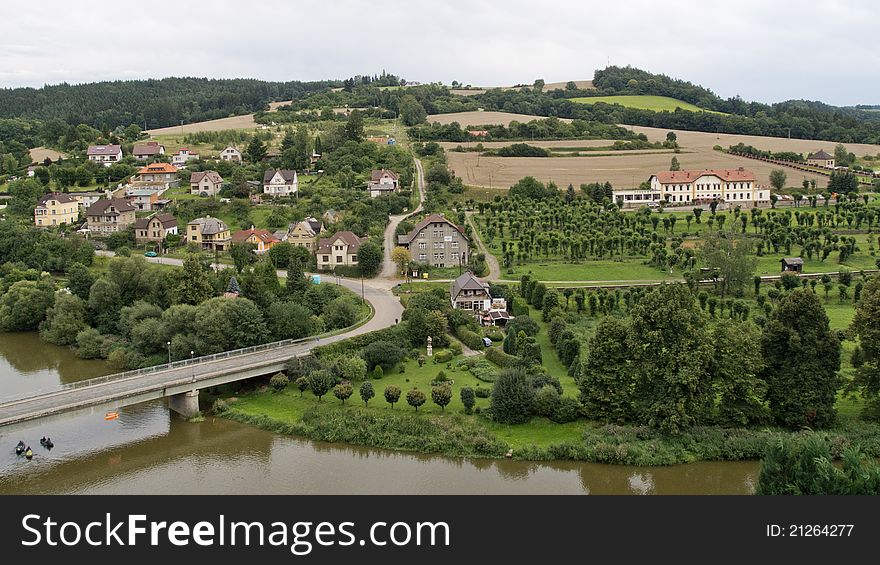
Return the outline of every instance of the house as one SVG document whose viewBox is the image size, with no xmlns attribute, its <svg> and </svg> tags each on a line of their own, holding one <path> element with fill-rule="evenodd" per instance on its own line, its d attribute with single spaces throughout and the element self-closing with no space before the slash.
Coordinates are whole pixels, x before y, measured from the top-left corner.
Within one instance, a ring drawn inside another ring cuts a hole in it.
<svg viewBox="0 0 880 565">
<path fill-rule="evenodd" d="M 178 150 L 178 152 L 172 155 L 171 164 L 177 166 L 181 167 L 185 167 L 187 162 L 190 160 L 198 160 L 200 157 L 198 153 L 192 151 L 185 147 L 183 147 Z"/>
<path fill-rule="evenodd" d="M 289 196 L 298 192 L 298 180 L 296 171 L 292 170 L 283 170 L 269 169 L 264 173 L 263 186 L 263 193 L 272 196 Z"/>
<path fill-rule="evenodd" d="M 793 258 L 785 258 L 781 259 L 781 271 L 786 272 L 801 273 L 803 270 L 804 263 L 803 259 L 799 257 Z"/>
<path fill-rule="evenodd" d="M 196 172 L 192 173 L 190 180 L 191 193 L 205 197 L 212 197 L 217 195 L 222 188 L 223 182 L 223 178 L 215 171 L 206 171 L 202 172 Z"/>
<path fill-rule="evenodd" d="M 100 192 L 72 192 L 67 195 L 76 201 L 81 208 L 88 209 L 93 204 L 106 195 Z"/>
<path fill-rule="evenodd" d="M 140 144 L 136 144 L 133 146 L 132 155 L 139 161 L 146 161 L 161 156 L 165 154 L 165 150 L 164 146 L 155 141 L 150 141 Z"/>
<path fill-rule="evenodd" d="M 228 146 L 220 153 L 219 158 L 224 161 L 229 161 L 234 162 L 241 163 L 243 159 L 242 154 L 240 150 L 233 146 Z"/>
<path fill-rule="evenodd" d="M 165 189 L 156 190 L 150 187 L 145 188 L 135 187 L 126 187 L 113 194 L 127 201 L 139 211 L 151 211 L 164 208 L 171 201 L 160 197 L 165 193 Z"/>
<path fill-rule="evenodd" d="M 489 291 L 489 284 L 481 281 L 469 270 L 454 280 L 451 286 L 450 295 L 451 304 L 454 309 L 467 310 L 479 312 L 489 311 L 492 303 L 492 298 Z"/>
<path fill-rule="evenodd" d="M 75 199 L 64 193 L 51 193 L 43 196 L 39 201 L 34 211 L 34 225 L 39 227 L 52 226 L 66 224 L 73 224 L 78 220 L 79 214 L 79 206 Z"/>
<path fill-rule="evenodd" d="M 35 173 L 36 169 L 41 165 L 29 165 L 27 169 L 27 176 L 31 178 L 35 176 Z"/>
<path fill-rule="evenodd" d="M 472 136 L 473 137 L 488 137 L 490 131 L 486 130 L 467 130 L 468 135 Z"/>
<path fill-rule="evenodd" d="M 275 237 L 270 231 L 263 229 L 257 229 L 252 225 L 249 230 L 238 231 L 233 234 L 231 239 L 232 243 L 249 243 L 255 246 L 255 253 L 260 254 L 268 252 L 274 244 L 279 243 L 280 240 Z"/>
<path fill-rule="evenodd" d="M 126 230 L 131 225 L 135 223 L 135 207 L 125 200 L 114 198 L 112 199 L 100 199 L 89 207 L 86 212 L 88 228 L 90 232 L 100 234 L 108 234 Z"/>
<path fill-rule="evenodd" d="M 311 252 L 316 251 L 319 235 L 325 232 L 323 222 L 312 217 L 309 217 L 299 222 L 291 223 L 283 239 L 285 241 L 296 246 L 304 247 Z"/>
<path fill-rule="evenodd" d="M 371 174 L 371 179 L 368 184 L 368 189 L 371 197 L 375 197 L 396 192 L 399 187 L 399 175 L 393 171 L 382 169 L 380 170 L 373 170 Z"/>
<path fill-rule="evenodd" d="M 139 218 L 134 222 L 135 238 L 138 243 L 163 241 L 167 235 L 174 234 L 178 234 L 178 222 L 172 214 L 164 213 L 158 213 L 145 218 Z"/>
<path fill-rule="evenodd" d="M 87 157 L 89 161 L 100 163 L 105 166 L 109 166 L 122 160 L 123 156 L 121 145 L 90 145 L 87 150 Z"/>
<path fill-rule="evenodd" d="M 658 203 L 666 201 L 672 204 L 691 205 L 709 203 L 715 201 L 737 204 L 765 204 L 769 202 L 770 192 L 769 188 L 758 186 L 754 173 L 741 167 L 737 169 L 712 169 L 684 171 L 661 171 L 651 176 L 649 180 L 650 188 L 613 190 L 613 199 L 624 206 L 640 206 L 653 202 Z"/>
<path fill-rule="evenodd" d="M 230 231 L 227 225 L 222 220 L 208 216 L 197 218 L 187 224 L 186 235 L 186 239 L 187 243 L 195 244 L 204 249 L 220 251 L 226 250 L 229 246 L 231 238 Z"/>
<path fill-rule="evenodd" d="M 174 165 L 166 163 L 158 162 L 147 165 L 138 170 L 135 176 L 137 181 L 141 183 L 159 186 L 166 189 L 179 186 L 178 170 Z"/>
<path fill-rule="evenodd" d="M 358 248 L 368 239 L 359 237 L 350 231 L 341 231 L 334 233 L 330 238 L 323 238 L 319 240 L 316 252 L 318 270 L 332 270 L 338 266 L 358 266 Z"/>
<path fill-rule="evenodd" d="M 398 236 L 398 244 L 410 250 L 413 260 L 418 263 L 439 267 L 455 266 L 466 264 L 469 251 L 469 243 L 463 232 L 462 228 L 451 222 L 440 214 L 431 214 L 421 221 L 407 234 Z"/>
<path fill-rule="evenodd" d="M 806 160 L 807 164 L 813 165 L 826 168 L 835 168 L 835 160 L 834 156 L 829 154 L 823 150 L 820 150 L 809 155 Z"/>
<path fill-rule="evenodd" d="M 321 158 L 321 153 L 316 152 L 312 151 L 314 152 L 310 155 L 310 167 L 312 168 L 316 166 L 318 162 Z"/>
</svg>

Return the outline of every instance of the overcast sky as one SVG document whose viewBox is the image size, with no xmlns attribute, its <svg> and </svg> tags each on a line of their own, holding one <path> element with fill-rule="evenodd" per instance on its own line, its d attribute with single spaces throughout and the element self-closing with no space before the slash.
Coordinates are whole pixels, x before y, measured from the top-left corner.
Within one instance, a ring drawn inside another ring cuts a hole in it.
<svg viewBox="0 0 880 565">
<path fill-rule="evenodd" d="M 385 69 L 409 80 L 480 85 L 508 85 L 542 78 L 549 82 L 592 78 L 593 71 L 608 64 L 631 65 L 704 85 L 724 97 L 740 94 L 744 99 L 771 102 L 794 98 L 820 100 L 835 104 L 880 103 L 880 51 L 876 38 L 880 4 L 877 0 L 813 1 L 740 0 L 734 1 L 660 0 L 444 0 L 428 2 L 416 0 L 287 0 L 273 0 L 152 3 L 102 0 L 43 0 L 37 3 L 3 0 L 4 24 L 0 42 L 0 86 L 8 87 L 171 76 L 246 77 L 274 80 L 341 78 Z"/>
</svg>

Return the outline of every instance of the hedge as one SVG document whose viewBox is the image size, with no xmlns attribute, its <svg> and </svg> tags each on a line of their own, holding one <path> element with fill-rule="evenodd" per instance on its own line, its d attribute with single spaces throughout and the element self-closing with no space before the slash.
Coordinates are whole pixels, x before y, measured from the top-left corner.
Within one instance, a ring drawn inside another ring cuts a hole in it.
<svg viewBox="0 0 880 565">
<path fill-rule="evenodd" d="M 313 348 L 313 354 L 319 358 L 327 356 L 334 356 L 360 350 L 374 342 L 381 341 L 386 341 L 399 342 L 401 339 L 399 335 L 401 325 L 390 326 L 390 327 L 359 335 L 337 342 L 328 345 L 324 345 Z"/>
<path fill-rule="evenodd" d="M 481 336 L 467 328 L 466 326 L 462 325 L 455 328 L 455 335 L 460 341 L 473 350 L 481 350 L 485 347 Z"/>
<path fill-rule="evenodd" d="M 508 354 L 499 348 L 495 347 L 486 348 L 485 357 L 500 367 L 510 367 L 515 365 L 520 360 L 517 356 Z"/>
<path fill-rule="evenodd" d="M 518 296 L 513 298 L 510 310 L 510 313 L 514 316 L 528 316 L 529 312 L 529 308 L 528 304 L 524 298 Z"/>
</svg>

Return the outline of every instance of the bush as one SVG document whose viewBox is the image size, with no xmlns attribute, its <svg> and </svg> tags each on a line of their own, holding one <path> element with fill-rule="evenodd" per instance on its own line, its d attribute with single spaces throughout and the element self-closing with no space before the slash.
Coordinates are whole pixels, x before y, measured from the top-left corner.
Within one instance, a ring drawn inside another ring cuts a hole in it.
<svg viewBox="0 0 880 565">
<path fill-rule="evenodd" d="M 300 397 L 302 397 L 304 391 L 309 388 L 309 378 L 305 376 L 301 376 L 296 379 L 295 383 L 300 392 Z"/>
<path fill-rule="evenodd" d="M 213 402 L 212 409 L 212 413 L 217 414 L 222 414 L 228 410 L 228 405 L 226 401 L 222 399 L 218 398 Z"/>
<path fill-rule="evenodd" d="M 406 395 L 406 400 L 409 405 L 415 408 L 418 412 L 418 408 L 424 404 L 426 400 L 426 395 L 422 392 L 417 389 L 413 389 L 408 391 Z"/>
<path fill-rule="evenodd" d="M 386 400 L 393 408 L 395 403 L 398 402 L 401 394 L 401 389 L 394 385 L 388 385 L 384 390 L 384 396 Z"/>
<path fill-rule="evenodd" d="M 554 422 L 562 424 L 575 421 L 579 417 L 581 406 L 577 400 L 571 397 L 561 397 L 558 402 L 554 411 L 549 417 Z"/>
<path fill-rule="evenodd" d="M 273 391 L 277 393 L 281 392 L 287 387 L 289 383 L 289 379 L 286 374 L 280 372 L 273 375 L 270 379 L 269 384 Z"/>
<path fill-rule="evenodd" d="M 383 378 L 384 374 L 384 372 L 381 365 L 376 365 L 372 373 L 372 375 L 373 379 L 377 379 L 378 380 Z"/>
<path fill-rule="evenodd" d="M 345 401 L 353 394 L 353 388 L 351 384 L 347 382 L 337 384 L 334 388 L 333 391 L 334 396 L 341 400 L 344 406 Z"/>
<path fill-rule="evenodd" d="M 535 393 L 534 389 L 528 381 L 525 371 L 521 369 L 508 368 L 501 372 L 492 389 L 491 398 L 491 407 L 493 419 L 501 423 L 516 424 L 528 421 L 534 412 Z"/>
<path fill-rule="evenodd" d="M 443 364 L 449 362 L 453 357 L 452 351 L 447 350 L 443 350 L 433 355 L 435 365 L 436 364 Z"/>
<path fill-rule="evenodd" d="M 448 350 L 452 353 L 453 357 L 457 356 L 462 355 L 463 351 L 461 343 L 456 341 L 449 344 Z"/>
<path fill-rule="evenodd" d="M 505 353 L 500 349 L 496 347 L 492 347 L 485 350 L 485 358 L 503 368 L 515 366 L 519 361 L 519 357 Z"/>
<path fill-rule="evenodd" d="M 545 385 L 538 390 L 535 395 L 535 413 L 541 416 L 550 417 L 556 410 L 560 400 L 559 394 L 553 386 Z"/>
<path fill-rule="evenodd" d="M 435 382 L 440 382 L 440 383 L 449 381 L 449 379 L 445 372 L 446 371 L 441 370 L 437 375 L 436 379 L 435 377 Z"/>
<path fill-rule="evenodd" d="M 481 350 L 485 347 L 482 340 L 482 337 L 465 326 L 460 326 L 455 329 L 455 334 L 462 343 L 471 349 L 477 351 Z"/>
<path fill-rule="evenodd" d="M 475 400 L 475 396 L 474 389 L 470 387 L 463 387 L 460 391 L 460 398 L 462 403 L 464 407 L 465 413 L 471 414 L 476 401 Z"/>
<path fill-rule="evenodd" d="M 481 398 L 489 398 L 491 393 L 491 389 L 487 388 L 483 388 L 478 386 L 474 389 L 474 393 L 476 397 Z"/>
<path fill-rule="evenodd" d="M 374 370 L 375 366 L 380 366 L 385 370 L 390 370 L 405 357 L 405 351 L 395 343 L 390 341 L 377 341 L 365 346 L 360 355 L 366 362 L 369 370 Z"/>
<path fill-rule="evenodd" d="M 504 333 L 496 327 L 490 327 L 485 330 L 484 335 L 494 342 L 501 342 L 504 338 Z"/>
</svg>

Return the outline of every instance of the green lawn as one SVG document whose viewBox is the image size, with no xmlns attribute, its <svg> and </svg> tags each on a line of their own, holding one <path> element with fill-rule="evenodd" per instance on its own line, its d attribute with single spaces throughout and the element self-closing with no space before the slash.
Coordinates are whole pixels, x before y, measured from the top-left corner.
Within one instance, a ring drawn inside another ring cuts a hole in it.
<svg viewBox="0 0 880 565">
<path fill-rule="evenodd" d="M 703 109 L 693 104 L 680 100 L 664 96 L 642 95 L 618 95 L 614 96 L 582 97 L 569 99 L 573 102 L 588 104 L 602 103 L 613 104 L 618 104 L 627 107 L 656 111 L 673 111 L 677 108 L 689 111 L 704 111 L 714 113 L 722 113 Z"/>
</svg>

